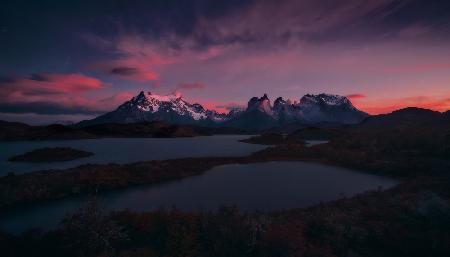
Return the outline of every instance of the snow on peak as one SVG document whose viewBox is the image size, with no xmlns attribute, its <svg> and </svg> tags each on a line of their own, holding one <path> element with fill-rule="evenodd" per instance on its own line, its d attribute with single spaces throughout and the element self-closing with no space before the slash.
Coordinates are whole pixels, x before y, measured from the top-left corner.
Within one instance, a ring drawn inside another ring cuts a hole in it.
<svg viewBox="0 0 450 257">
<path fill-rule="evenodd" d="M 207 117 L 206 111 L 204 109 L 200 104 L 191 104 L 187 102 L 182 99 L 181 94 L 177 93 L 168 95 L 159 95 L 141 91 L 137 96 L 132 98 L 128 103 L 127 101 L 128 106 L 134 107 L 141 111 L 146 112 L 155 113 L 160 111 L 167 112 L 172 111 L 182 116 L 190 116 L 192 119 L 197 120 L 206 119 Z"/>
<path fill-rule="evenodd" d="M 300 104 L 306 105 L 311 104 L 323 103 L 327 105 L 346 105 L 351 104 L 350 102 L 346 97 L 337 95 L 322 93 L 317 95 L 311 94 L 307 94 L 303 96 L 300 100 Z"/>
<path fill-rule="evenodd" d="M 176 101 L 177 99 L 181 99 L 181 94 L 177 94 L 163 95 L 152 94 L 151 92 L 147 92 L 145 95 L 145 97 L 148 101 L 149 100 L 153 99 L 160 102 L 167 102 Z"/>
</svg>

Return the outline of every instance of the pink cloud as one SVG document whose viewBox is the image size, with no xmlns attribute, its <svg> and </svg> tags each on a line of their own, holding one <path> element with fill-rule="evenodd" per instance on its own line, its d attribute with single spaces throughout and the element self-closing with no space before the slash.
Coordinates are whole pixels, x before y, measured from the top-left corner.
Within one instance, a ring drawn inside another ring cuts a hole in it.
<svg viewBox="0 0 450 257">
<path fill-rule="evenodd" d="M 128 92 L 122 92 L 107 98 L 88 98 L 85 93 L 98 90 L 106 87 L 107 85 L 98 79 L 80 74 L 46 74 L 36 74 L 28 78 L 17 78 L 7 79 L 0 82 L 0 112 L 11 113 L 33 113 L 56 114 L 72 114 L 83 113 L 87 114 L 98 113 L 111 110 L 124 101 L 132 97 Z"/>
<path fill-rule="evenodd" d="M 98 70 L 121 79 L 141 82 L 157 80 L 159 76 L 157 69 L 165 65 L 177 63 L 181 61 L 179 50 L 175 50 L 165 46 L 164 42 L 154 42 L 143 39 L 141 35 L 131 34 L 120 34 L 118 38 L 114 40 L 109 40 L 97 37 L 87 37 L 87 41 L 105 51 L 113 53 L 120 57 L 110 60 L 100 60 L 89 65 L 90 69 Z"/>
<path fill-rule="evenodd" d="M 231 45 L 219 45 L 199 48 L 192 38 L 180 38 L 172 34 L 157 40 L 147 40 L 144 35 L 125 32 L 120 34 L 117 38 L 110 40 L 96 36 L 89 35 L 85 35 L 84 38 L 88 43 L 104 51 L 117 55 L 117 58 L 100 60 L 87 65 L 89 69 L 97 70 L 121 79 L 141 82 L 159 80 L 159 71 L 165 67 L 171 65 L 188 62 L 205 61 L 220 56 L 235 48 Z M 174 49 L 173 45 L 179 46 Z"/>
<path fill-rule="evenodd" d="M 90 68 L 97 70 L 124 80 L 128 80 L 142 82 L 151 81 L 159 79 L 159 75 L 156 71 L 152 70 L 143 63 L 138 62 L 132 59 L 121 59 L 123 60 L 109 61 L 101 61 L 90 65 Z"/>
<path fill-rule="evenodd" d="M 86 76 L 81 74 L 67 74 L 45 73 L 40 74 L 35 74 L 28 78 L 12 78 L 6 81 L 0 82 L 0 96 L 3 98 L 12 96 L 29 95 L 27 96 L 36 95 L 54 94 L 73 93 L 79 93 L 103 88 L 106 85 L 101 81 L 95 78 Z"/>
<path fill-rule="evenodd" d="M 178 84 L 176 88 L 179 89 L 188 89 L 186 90 L 195 89 L 204 89 L 206 87 L 205 84 L 204 84 L 200 82 L 189 83 L 185 82 L 182 82 Z"/>
<path fill-rule="evenodd" d="M 360 98 L 364 98 L 368 97 L 364 94 L 358 93 L 354 94 L 351 94 L 346 96 L 348 99 L 353 100 L 362 99 Z"/>
</svg>

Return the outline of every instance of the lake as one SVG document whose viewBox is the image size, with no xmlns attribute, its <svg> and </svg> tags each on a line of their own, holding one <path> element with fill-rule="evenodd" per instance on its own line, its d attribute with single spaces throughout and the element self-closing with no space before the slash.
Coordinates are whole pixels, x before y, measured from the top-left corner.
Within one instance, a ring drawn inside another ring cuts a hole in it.
<svg viewBox="0 0 450 257">
<path fill-rule="evenodd" d="M 193 157 L 238 156 L 244 156 L 265 148 L 267 146 L 243 143 L 237 141 L 251 136 L 246 135 L 216 135 L 214 136 L 207 136 L 183 138 L 112 138 L 72 140 L 34 141 L 0 142 L 0 176 L 12 172 L 18 174 L 33 171 L 47 169 L 65 169 L 88 163 L 95 164 L 99 164 L 116 163 L 121 164 L 141 161 L 171 159 Z M 70 147 L 91 152 L 96 154 L 90 157 L 64 162 L 42 163 L 25 163 L 11 162 L 7 161 L 10 157 L 43 147 Z"/>
<path fill-rule="evenodd" d="M 103 206 L 108 210 L 119 210 L 128 209 L 139 212 L 155 210 L 164 207 L 169 208 L 173 206 L 186 211 L 211 210 L 224 205 L 234 205 L 247 210 L 277 210 L 309 206 L 322 202 L 336 199 L 381 187 L 388 188 L 395 185 L 396 181 L 391 179 L 358 172 L 343 168 L 313 163 L 301 162 L 267 162 L 265 163 L 241 164 L 218 166 L 201 175 L 154 186 L 144 186 L 123 190 L 119 190 L 101 193 L 98 196 Z M 0 217 L 0 229 L 17 233 L 33 227 L 39 227 L 45 229 L 55 228 L 65 213 L 75 211 L 88 200 L 89 196 L 81 196 L 66 199 L 46 202 L 36 205 L 30 205 L 3 212 Z"/>
</svg>

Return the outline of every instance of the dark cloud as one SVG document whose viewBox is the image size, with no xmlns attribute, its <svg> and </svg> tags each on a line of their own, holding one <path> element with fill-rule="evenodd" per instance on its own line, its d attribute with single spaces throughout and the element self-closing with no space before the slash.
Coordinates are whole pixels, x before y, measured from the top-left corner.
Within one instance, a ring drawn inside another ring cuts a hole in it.
<svg viewBox="0 0 450 257">
<path fill-rule="evenodd" d="M 127 76 L 134 75 L 138 73 L 139 73 L 139 69 L 131 67 L 116 67 L 118 68 L 114 68 L 111 70 L 111 74 L 118 75 Z"/>
<path fill-rule="evenodd" d="M 51 80 L 52 79 L 48 77 L 43 74 L 38 74 L 34 73 L 36 74 L 32 74 L 29 79 L 31 80 L 45 82 L 50 82 Z"/>
<path fill-rule="evenodd" d="M 355 1 L 350 0 L 340 1 L 306 1 L 286 0 L 284 1 L 256 1 L 251 5 L 235 11 L 232 15 L 211 19 L 200 19 L 194 34 L 200 41 L 211 44 L 250 43 L 254 45 L 269 44 L 273 46 L 291 43 L 316 42 L 333 42 L 337 40 L 359 41 L 378 40 L 396 36 L 402 30 L 416 24 L 421 24 L 427 27 L 432 34 L 427 37 L 441 37 L 445 34 L 443 29 L 448 31 L 450 19 L 449 15 L 450 7 L 449 1 L 435 1 L 431 2 L 418 0 L 377 0 Z"/>
<path fill-rule="evenodd" d="M 1 77 L 0 78 L 0 86 L 3 85 L 11 83 L 14 83 L 16 80 L 16 78 L 5 76 Z"/>
<path fill-rule="evenodd" d="M 90 33 L 104 37 L 113 38 L 118 34 L 119 30 L 130 31 L 146 35 L 152 39 L 158 38 L 169 32 L 182 36 L 190 35 L 196 24 L 198 15 L 211 18 L 221 16 L 232 10 L 248 4 L 248 0 L 194 0 L 190 1 L 176 0 L 154 0 L 150 1 L 138 0 L 110 0 L 106 2 L 101 0 L 72 0 L 62 1 L 52 0 L 30 1 L 17 0 L 2 2 L 0 10 L 0 54 L 0 70 L 5 72 L 17 69 L 22 70 L 34 62 L 38 63 L 42 66 L 53 67 L 61 72 L 61 61 L 70 56 L 74 63 L 83 62 L 90 58 L 94 59 L 102 56 L 102 54 L 82 44 L 81 37 L 86 33 Z"/>
<path fill-rule="evenodd" d="M 346 0 L 340 1 L 320 0 L 316 1 L 296 0 L 243 0 L 194 0 L 190 1 L 178 0 L 131 1 L 119 0 L 103 1 L 71 0 L 65 1 L 43 0 L 41 1 L 10 1 L 3 3 L 0 9 L 0 25 L 3 31 L 0 37 L 0 70 L 4 72 L 22 71 L 36 65 L 58 72 L 68 72 L 78 64 L 107 57 L 89 44 L 82 44 L 83 40 L 104 47 L 111 47 L 111 42 L 103 39 L 115 39 L 122 33 L 136 33 L 148 41 L 167 40 L 168 35 L 190 40 L 190 46 L 197 49 L 213 45 L 246 44 L 261 44 L 265 42 L 272 44 L 283 44 L 300 40 L 311 41 L 325 41 L 338 39 L 363 40 L 392 36 L 418 23 L 431 32 L 428 37 L 449 38 L 449 23 L 450 1 L 438 0 L 431 1 L 419 0 Z M 167 46 L 176 49 L 184 46 L 184 41 L 178 39 L 167 42 Z M 65 65 L 61 65 L 63 60 L 70 60 Z"/>
</svg>

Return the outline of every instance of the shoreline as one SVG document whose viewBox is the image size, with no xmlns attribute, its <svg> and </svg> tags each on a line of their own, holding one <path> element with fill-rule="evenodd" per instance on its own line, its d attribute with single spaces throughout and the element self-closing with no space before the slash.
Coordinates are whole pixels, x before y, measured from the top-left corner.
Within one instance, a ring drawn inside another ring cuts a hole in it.
<svg viewBox="0 0 450 257">
<path fill-rule="evenodd" d="M 296 254 L 298 244 L 315 249 L 333 249 L 328 253 L 357 250 L 363 255 L 368 252 L 378 252 L 388 246 L 386 252 L 405 253 L 404 243 L 392 245 L 393 241 L 407 242 L 407 245 L 423 247 L 422 256 L 436 246 L 434 238 L 448 238 L 449 191 L 450 177 L 450 159 L 435 155 L 417 154 L 411 151 L 385 152 L 383 147 L 355 148 L 341 142 L 330 141 L 330 143 L 309 147 L 297 144 L 291 144 L 272 146 L 247 156 L 190 158 L 142 162 L 119 165 L 84 165 L 70 169 L 35 172 L 8 178 L 17 184 L 9 194 L 4 194 L 5 177 L 0 177 L 0 210 L 14 209 L 28 203 L 38 204 L 42 202 L 81 196 L 90 192 L 129 189 L 141 186 L 152 187 L 164 183 L 200 175 L 215 167 L 222 165 L 278 161 L 294 161 L 311 162 L 334 166 L 383 177 L 394 178 L 399 182 L 392 187 L 367 190 L 348 197 L 344 196 L 330 201 L 325 201 L 308 206 L 266 211 L 248 211 L 235 206 L 222 206 L 217 209 L 203 212 L 174 209 L 168 209 L 151 211 L 108 210 L 100 206 L 95 209 L 95 202 L 89 201 L 67 217 L 55 229 L 30 231 L 17 234 L 0 230 L 0 239 L 7 245 L 13 245 L 10 249 L 21 250 L 21 245 L 34 246 L 28 243 L 31 234 L 36 245 L 47 245 L 46 249 L 37 248 L 29 252 L 59 251 L 64 256 L 66 248 L 54 248 L 66 245 L 67 241 L 64 236 L 73 236 L 72 223 L 90 229 L 92 218 L 89 209 L 101 214 L 100 224 L 111 224 L 122 229 L 134 244 L 115 243 L 114 247 L 121 256 L 129 256 L 130 252 L 152 251 L 181 236 L 180 244 L 185 245 L 186 239 L 194 238 L 193 246 L 208 243 L 200 236 L 205 233 L 215 233 L 217 228 L 227 233 L 225 237 L 215 238 L 221 242 L 235 242 L 237 233 L 239 242 L 247 243 L 245 235 L 249 235 L 249 242 L 256 242 L 255 249 L 274 246 Z M 435 252 L 440 253 L 448 248 L 448 242 L 441 240 Z M 255 223 L 259 228 L 260 238 L 255 241 L 254 233 Z M 330 255 L 321 250 L 317 256 L 348 256 L 344 255 Z M 10 205 L 1 206 L 8 195 Z M 159 239 L 147 241 L 142 243 L 142 237 Z M 406 237 L 397 231 L 403 231 L 413 237 Z M 414 246 L 406 252 L 418 251 Z M 160 228 L 164 229 L 169 234 L 161 234 Z M 80 240 L 90 241 L 81 235 Z M 76 249 L 68 247 L 69 253 Z M 204 223 L 213 225 L 205 228 Z M 432 256 L 448 256 L 436 254 Z"/>
<path fill-rule="evenodd" d="M 68 197 L 105 191 L 130 188 L 142 185 L 151 186 L 158 184 L 177 180 L 202 174 L 215 167 L 230 164 L 244 164 L 277 161 L 297 161 L 310 162 L 350 169 L 360 172 L 399 179 L 401 183 L 401 177 L 378 174 L 357 165 L 344 164 L 330 158 L 306 156 L 290 156 L 282 153 L 274 154 L 281 147 L 269 147 L 250 155 L 241 157 L 213 157 L 191 158 L 146 161 L 126 164 L 87 164 L 72 168 L 60 170 L 48 170 L 38 171 L 17 175 L 7 175 L 0 177 L 0 209 L 9 209 L 24 204 L 42 202 L 49 200 L 63 199 Z M 297 146 L 297 149 L 302 149 L 308 154 L 316 148 Z"/>
</svg>

